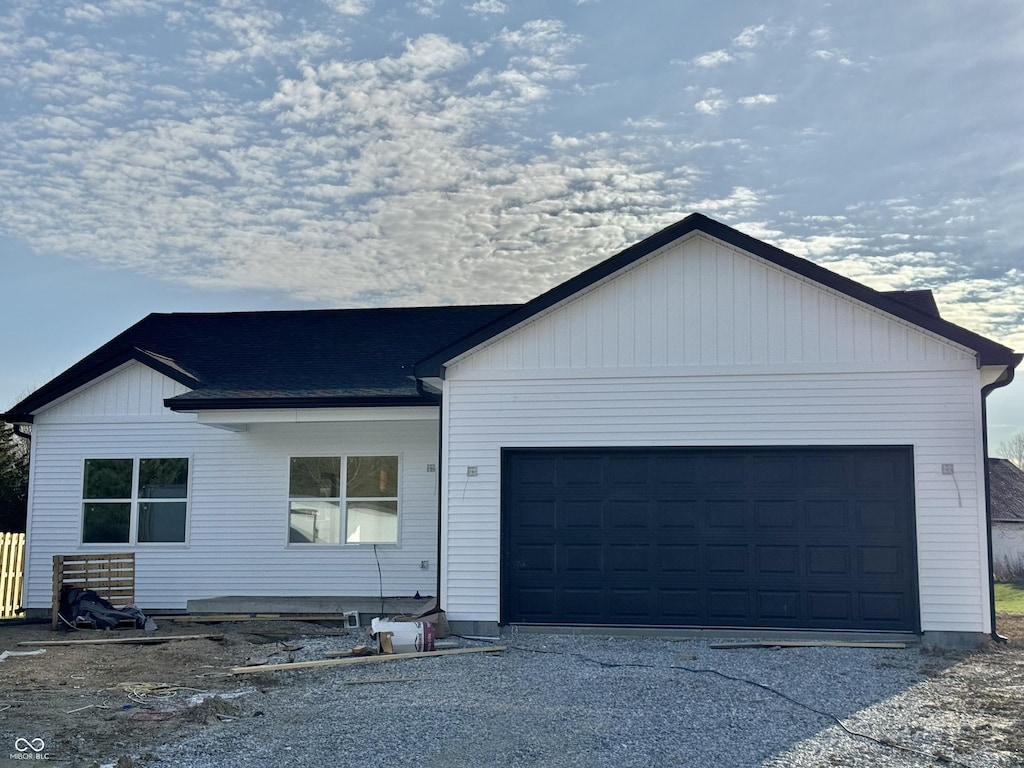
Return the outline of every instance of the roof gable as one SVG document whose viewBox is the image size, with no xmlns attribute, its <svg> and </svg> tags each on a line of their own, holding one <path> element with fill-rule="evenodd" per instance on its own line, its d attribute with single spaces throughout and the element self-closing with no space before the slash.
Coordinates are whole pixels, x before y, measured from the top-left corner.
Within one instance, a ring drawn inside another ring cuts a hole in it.
<svg viewBox="0 0 1024 768">
<path fill-rule="evenodd" d="M 675 241 L 700 232 L 766 261 L 952 341 L 976 352 L 980 365 L 1016 365 L 1021 359 L 1010 349 L 913 306 L 913 301 L 902 301 L 830 271 L 811 262 L 788 253 L 700 214 L 695 213 L 600 263 L 481 328 L 462 340 L 419 362 L 416 367 L 416 375 L 422 378 L 443 376 L 444 366 L 457 357 L 597 284 Z"/>
<path fill-rule="evenodd" d="M 678 240 L 469 351 L 448 364 L 449 375 L 486 377 L 511 370 L 579 375 L 582 370 L 618 370 L 629 376 L 638 371 L 733 369 L 743 367 L 748 371 L 830 365 L 856 370 L 875 364 L 956 365 L 975 368 L 974 354 L 968 349 L 793 273 L 699 232 Z"/>
</svg>

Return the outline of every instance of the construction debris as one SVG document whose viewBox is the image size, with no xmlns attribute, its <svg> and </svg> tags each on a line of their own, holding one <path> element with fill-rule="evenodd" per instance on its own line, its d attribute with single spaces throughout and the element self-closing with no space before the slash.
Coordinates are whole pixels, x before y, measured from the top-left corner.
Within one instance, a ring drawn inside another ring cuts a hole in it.
<svg viewBox="0 0 1024 768">
<path fill-rule="evenodd" d="M 201 634 L 199 635 L 157 636 L 118 638 L 51 641 L 23 641 L 18 643 L 19 646 L 66 646 L 106 644 L 157 644 L 175 641 L 195 640 L 199 639 L 222 640 L 224 635 Z"/>
<path fill-rule="evenodd" d="M 768 640 L 764 641 L 747 641 L 712 643 L 709 647 L 715 650 L 771 648 L 810 648 L 814 647 L 845 648 L 890 649 L 905 649 L 908 644 L 901 642 L 855 642 L 833 641 L 816 641 L 812 640 L 800 641 Z"/>
<path fill-rule="evenodd" d="M 5 660 L 10 657 L 31 656 L 36 656 L 45 653 L 45 649 L 40 649 L 35 651 L 8 651 L 6 650 L 0 653 L 0 662 L 6 661 Z"/>
<path fill-rule="evenodd" d="M 197 623 L 212 623 L 258 621 L 292 621 L 315 622 L 332 622 L 341 623 L 348 627 L 359 627 L 359 616 L 358 612 L 304 614 L 270 613 L 203 614 L 189 615 L 162 615 L 158 617 L 163 621 Z"/>
<path fill-rule="evenodd" d="M 347 656 L 340 658 L 334 658 L 332 653 L 325 654 L 328 658 L 322 660 L 277 664 L 249 667 L 235 667 L 228 670 L 232 674 L 239 674 L 300 669 L 317 667 L 394 661 L 408 659 L 460 654 L 488 652 L 495 653 L 507 650 L 507 646 L 488 646 L 484 647 L 410 653 L 390 654 L 362 657 L 355 657 Z"/>
</svg>

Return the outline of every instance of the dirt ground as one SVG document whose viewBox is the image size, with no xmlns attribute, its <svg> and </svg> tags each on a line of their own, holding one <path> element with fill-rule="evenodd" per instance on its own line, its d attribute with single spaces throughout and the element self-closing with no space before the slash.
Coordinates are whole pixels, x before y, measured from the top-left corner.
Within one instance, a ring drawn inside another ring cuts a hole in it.
<svg viewBox="0 0 1024 768">
<path fill-rule="evenodd" d="M 341 624 L 283 621 L 255 621 L 208 624 L 161 621 L 158 631 L 147 633 L 135 630 L 51 632 L 48 625 L 0 625 L 0 652 L 34 650 L 17 644 L 24 641 L 65 639 L 69 640 L 206 634 L 218 637 L 144 645 L 111 644 L 48 647 L 42 655 L 9 658 L 0 664 L 0 762 L 9 759 L 12 766 L 47 756 L 49 765 L 96 766 L 118 759 L 118 768 L 133 766 L 129 754 L 140 754 L 146 747 L 170 741 L 192 730 L 219 726 L 233 718 L 263 716 L 241 699 L 211 697 L 258 686 L 261 691 L 281 683 L 273 675 L 231 676 L 226 670 L 250 661 L 285 662 L 306 637 L 331 637 L 330 645 L 342 651 L 367 642 L 364 630 L 346 631 Z M 1000 616 L 999 632 L 1010 639 L 1007 644 L 992 644 L 973 653 L 921 650 L 921 674 L 942 682 L 943 697 L 933 705 L 947 710 L 990 715 L 993 726 L 968 729 L 958 741 L 965 747 L 999 750 L 1024 755 L 1024 616 Z"/>
<path fill-rule="evenodd" d="M 209 696 L 258 686 L 261 691 L 277 683 L 272 675 L 232 676 L 227 669 L 260 660 L 266 663 L 286 662 L 303 637 L 331 637 L 339 651 L 368 642 L 363 630 L 346 630 L 343 623 L 279 621 L 196 623 L 156 619 L 159 627 L 155 632 L 132 630 L 54 632 L 46 625 L 0 625 L 0 651 L 31 651 L 37 648 L 17 645 L 21 642 L 196 635 L 212 635 L 216 637 L 148 645 L 108 644 L 48 647 L 42 655 L 10 657 L 0 664 L 0 763 L 48 758 L 48 765 L 100 766 L 120 757 L 118 768 L 134 765 L 126 755 L 137 754 L 144 745 L 163 743 L 188 730 L 216 726 L 238 716 L 261 716 L 237 700 Z"/>
</svg>

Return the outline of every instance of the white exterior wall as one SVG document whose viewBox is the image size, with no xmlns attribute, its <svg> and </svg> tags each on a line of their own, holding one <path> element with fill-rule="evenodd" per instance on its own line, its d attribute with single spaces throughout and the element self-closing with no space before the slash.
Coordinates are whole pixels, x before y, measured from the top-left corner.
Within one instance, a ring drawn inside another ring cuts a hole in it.
<svg viewBox="0 0 1024 768">
<path fill-rule="evenodd" d="M 923 630 L 989 632 L 980 396 L 980 378 L 973 353 L 705 236 L 698 235 L 668 248 L 448 366 L 444 388 L 445 508 L 442 536 L 442 598 L 451 620 L 498 621 L 500 591 L 500 452 L 502 447 L 643 446 L 914 445 L 921 622 Z M 955 477 L 940 474 L 943 463 L 954 464 Z M 477 477 L 467 477 L 466 466 L 478 467 Z"/>
<path fill-rule="evenodd" d="M 427 473 L 427 464 L 437 464 L 437 420 L 284 424 L 253 424 L 247 431 L 233 432 L 197 424 L 194 415 L 175 414 L 162 407 L 162 398 L 186 389 L 137 363 L 37 416 L 34 426 L 25 595 L 28 609 L 50 606 L 52 555 L 82 552 L 136 551 L 136 601 L 144 608 L 184 608 L 188 599 L 234 595 L 259 596 L 377 596 L 380 584 L 372 545 L 288 546 L 288 458 L 299 455 L 396 454 L 400 457 L 400 529 L 398 545 L 377 544 L 385 595 L 434 594 L 436 587 L 437 473 Z M 190 499 L 186 544 L 84 545 L 80 543 L 82 474 L 85 458 L 189 456 L 190 460 Z M 151 386 L 153 378 L 163 379 L 162 386 Z M 429 560 L 429 570 L 420 569 L 422 560 Z"/>
<path fill-rule="evenodd" d="M 996 567 L 1001 566 L 1010 567 L 1024 564 L 1024 523 L 993 522 L 992 529 L 993 562 Z"/>
</svg>

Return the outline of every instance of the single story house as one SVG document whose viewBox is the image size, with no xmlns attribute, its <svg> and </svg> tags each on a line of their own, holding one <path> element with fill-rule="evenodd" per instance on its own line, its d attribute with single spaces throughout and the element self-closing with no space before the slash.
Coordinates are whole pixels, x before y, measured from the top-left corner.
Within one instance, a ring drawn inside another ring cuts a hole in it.
<svg viewBox="0 0 1024 768">
<path fill-rule="evenodd" d="M 989 458 L 992 538 L 992 552 L 994 572 L 998 579 L 1005 579 L 1024 574 L 1024 471 L 1005 458 Z"/>
<path fill-rule="evenodd" d="M 190 599 L 223 596 L 437 595 L 453 626 L 481 633 L 505 624 L 838 630 L 924 634 L 937 642 L 979 638 L 994 631 L 986 489 L 985 396 L 1011 381 L 1021 354 L 941 318 L 929 291 L 881 293 L 695 213 L 524 304 L 248 313 L 150 315 L 12 407 L 3 419 L 32 429 L 25 607 L 48 608 L 54 553 L 134 551 L 137 601 L 145 609 L 182 609 Z"/>
</svg>

